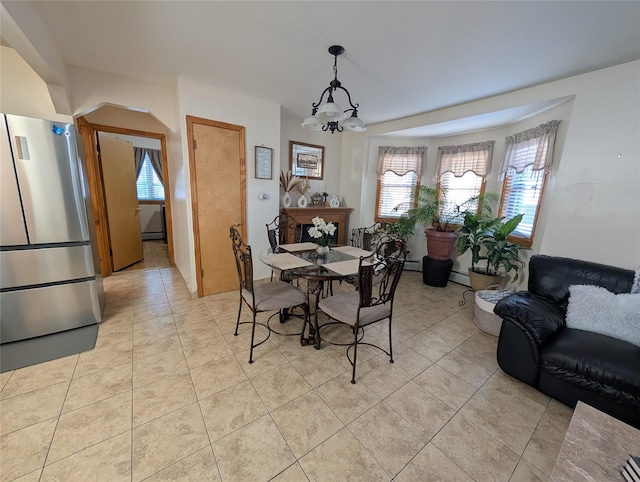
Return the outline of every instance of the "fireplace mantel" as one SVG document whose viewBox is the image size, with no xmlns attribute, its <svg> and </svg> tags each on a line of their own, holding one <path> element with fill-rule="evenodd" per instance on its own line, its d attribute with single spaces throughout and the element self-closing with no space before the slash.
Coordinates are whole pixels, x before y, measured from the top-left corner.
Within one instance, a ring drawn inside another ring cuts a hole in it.
<svg viewBox="0 0 640 482">
<path fill-rule="evenodd" d="M 338 241 L 340 245 L 348 245 L 349 225 L 349 216 L 353 209 L 344 207 L 337 208 L 323 207 L 307 207 L 305 208 L 283 208 L 282 211 L 289 217 L 291 225 L 294 222 L 301 224 L 311 224 L 314 217 L 321 217 L 327 222 L 332 222 L 338 226 Z"/>
</svg>

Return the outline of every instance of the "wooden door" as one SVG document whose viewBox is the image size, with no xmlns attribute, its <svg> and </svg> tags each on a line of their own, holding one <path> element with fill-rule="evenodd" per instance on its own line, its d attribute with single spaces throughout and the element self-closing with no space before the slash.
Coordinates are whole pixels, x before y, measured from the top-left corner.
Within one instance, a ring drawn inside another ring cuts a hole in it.
<svg viewBox="0 0 640 482">
<path fill-rule="evenodd" d="M 244 127 L 193 117 L 187 115 L 187 127 L 190 156 L 191 188 L 198 289 L 199 297 L 238 289 L 238 277 L 229 234 L 230 225 L 237 225 L 242 235 L 246 240 L 245 215 L 246 184 L 245 167 L 245 150 Z"/>
<path fill-rule="evenodd" d="M 133 144 L 131 142 L 119 139 L 104 133 L 98 133 L 98 149 L 103 178 L 108 224 L 109 238 L 113 271 L 117 271 L 137 262 L 143 259 L 143 247 L 139 214 L 140 210 L 137 197 Z"/>
</svg>

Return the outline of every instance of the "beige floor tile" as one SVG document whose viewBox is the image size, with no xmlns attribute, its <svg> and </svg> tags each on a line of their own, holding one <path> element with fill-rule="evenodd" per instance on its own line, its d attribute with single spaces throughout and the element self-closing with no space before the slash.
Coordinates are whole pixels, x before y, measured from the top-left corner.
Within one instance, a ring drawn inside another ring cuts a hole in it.
<svg viewBox="0 0 640 482">
<path fill-rule="evenodd" d="M 247 481 L 268 480 L 280 473 L 294 462 L 295 458 L 270 416 L 266 415 L 243 427 L 212 444 L 222 479 L 226 481 Z"/>
<path fill-rule="evenodd" d="M 131 432 L 125 432 L 81 451 L 52 464 L 46 466 L 43 471 L 41 481 L 70 481 L 74 480 L 91 481 L 131 481 Z"/>
<path fill-rule="evenodd" d="M 136 322 L 132 326 L 134 334 L 134 341 L 140 340 L 145 337 L 151 337 L 155 334 L 159 333 L 163 333 L 167 330 L 176 331 L 176 324 L 173 316 L 170 314 L 168 315 L 151 318 Z"/>
<path fill-rule="evenodd" d="M 470 421 L 501 442 L 517 454 L 521 456 L 537 425 L 538 420 L 528 418 L 517 411 L 504 404 L 481 393 L 476 393 L 462 408 L 459 413 L 464 416 L 466 420 Z"/>
<path fill-rule="evenodd" d="M 127 322 L 108 322 L 99 324 L 99 330 L 95 348 L 101 348 L 108 345 L 116 345 L 122 343 L 133 343 L 133 327 L 131 323 Z"/>
<path fill-rule="evenodd" d="M 525 460 L 521 459 L 516 468 L 513 474 L 510 479 L 510 481 L 515 482 L 545 482 L 549 480 L 549 476 L 529 463 Z"/>
<path fill-rule="evenodd" d="M 198 399 L 202 399 L 247 380 L 247 376 L 234 355 L 217 360 L 217 361 L 196 368 L 190 371 L 192 379 Z"/>
<path fill-rule="evenodd" d="M 306 355 L 292 360 L 291 363 L 312 387 L 317 387 L 341 374 L 346 372 L 346 368 L 324 350 L 316 350 L 311 348 Z"/>
<path fill-rule="evenodd" d="M 194 343 L 183 345 L 183 350 L 187 364 L 190 370 L 210 363 L 229 356 L 234 355 L 224 339 L 211 338 L 198 341 Z"/>
<path fill-rule="evenodd" d="M 182 350 L 173 350 L 168 352 L 150 356 L 145 358 L 135 360 L 133 364 L 133 387 L 137 388 L 161 379 L 167 376 L 186 374 L 188 370 Z"/>
<path fill-rule="evenodd" d="M 133 319 L 134 323 L 145 320 L 158 318 L 172 314 L 170 306 L 167 299 L 163 302 L 144 304 L 137 306 L 134 303 L 134 315 Z"/>
<path fill-rule="evenodd" d="M 133 480 L 138 481 L 156 473 L 209 445 L 209 441 L 204 423 L 197 402 L 186 407 L 170 413 L 133 429 Z"/>
<path fill-rule="evenodd" d="M 287 364 L 260 375 L 251 380 L 260 397 L 269 411 L 271 411 L 278 407 L 311 390 L 312 388 L 298 372 L 291 365 Z"/>
<path fill-rule="evenodd" d="M 423 388 L 456 410 L 460 409 L 476 391 L 476 387 L 471 385 L 447 371 L 437 365 L 433 365 L 416 377 L 414 381 Z"/>
<path fill-rule="evenodd" d="M 173 327 L 173 331 L 168 330 L 163 333 L 158 333 L 148 337 L 148 338 L 139 337 L 134 340 L 133 353 L 134 359 L 141 359 L 153 355 L 163 353 L 181 348 L 181 342 L 177 332 Z"/>
<path fill-rule="evenodd" d="M 316 391 L 343 423 L 348 424 L 380 401 L 381 397 L 370 389 L 363 383 L 351 384 L 351 373 L 345 373 L 316 388 Z"/>
<path fill-rule="evenodd" d="M 360 442 L 386 471 L 392 477 L 396 476 L 409 461 L 425 446 L 427 439 L 385 402 L 381 402 L 351 423 L 347 426 Z"/>
<path fill-rule="evenodd" d="M 6 372 L 0 373 L 0 392 L 3 390 L 6 384 L 11 377 L 14 372 L 13 369 L 12 371 L 8 371 Z"/>
<path fill-rule="evenodd" d="M 394 367 L 395 363 L 390 363 L 389 358 L 385 353 L 356 365 L 356 383 L 360 382 L 365 384 L 372 390 L 383 398 L 386 397 L 408 382 L 411 379 L 405 375 Z"/>
<path fill-rule="evenodd" d="M 223 336 L 234 354 L 235 353 L 245 352 L 251 347 L 251 328 L 250 324 L 240 325 L 237 336 L 235 336 L 233 330 L 226 333 L 223 330 Z M 268 333 L 267 329 L 259 325 L 256 328 L 254 339 L 254 345 L 261 342 L 267 338 Z M 254 348 L 254 361 L 258 359 L 261 355 L 261 349 L 263 345 Z M 247 364 L 249 359 L 247 352 L 246 360 Z"/>
<path fill-rule="evenodd" d="M 425 442 L 431 439 L 450 419 L 456 412 L 444 402 L 428 392 L 412 381 L 402 387 L 387 398 L 385 401 L 416 429 L 421 432 Z"/>
<path fill-rule="evenodd" d="M 398 482 L 413 482 L 417 481 L 426 482 L 471 482 L 474 480 L 430 442 L 399 474 L 394 480 Z"/>
<path fill-rule="evenodd" d="M 131 393 L 124 393 L 62 415 L 61 414 L 47 458 L 47 465 L 131 429 Z"/>
<path fill-rule="evenodd" d="M 193 481 L 212 482 L 217 482 L 221 480 L 212 450 L 209 446 L 183 459 L 150 477 L 144 480 L 147 482 L 189 482 Z"/>
<path fill-rule="evenodd" d="M 491 399 L 499 401 L 512 409 L 525 416 L 534 420 L 539 421 L 547 407 L 550 401 L 550 397 L 530 386 L 525 384 L 498 369 L 481 388 L 479 392 Z"/>
<path fill-rule="evenodd" d="M 51 418 L 59 416 L 69 385 L 66 381 L 58 384 L 29 392 L 9 398 L 0 401 L 0 434 L 6 434 Z"/>
<path fill-rule="evenodd" d="M 201 399 L 199 403 L 211 441 L 215 441 L 267 414 L 267 410 L 250 381 L 246 381 L 226 389 L 206 398 Z"/>
<path fill-rule="evenodd" d="M 80 354 L 77 367 L 74 373 L 74 377 L 81 377 L 96 374 L 97 372 L 113 368 L 117 366 L 131 363 L 132 359 L 132 342 L 125 342 L 112 345 L 108 345 L 89 351 Z"/>
<path fill-rule="evenodd" d="M 42 469 L 39 469 L 29 474 L 22 476 L 16 479 L 14 479 L 14 482 L 39 482 L 40 480 L 41 475 L 43 471 Z"/>
<path fill-rule="evenodd" d="M 546 474 L 551 475 L 556 460 L 569 425 L 573 410 L 552 399 L 549 404 L 530 440 L 522 456 L 527 461 Z"/>
<path fill-rule="evenodd" d="M 458 377 L 477 388 L 481 387 L 497 369 L 497 362 L 493 361 L 486 361 L 483 363 L 478 363 L 478 357 L 470 356 L 466 353 L 461 348 L 457 348 L 439 360 L 436 364 Z"/>
<path fill-rule="evenodd" d="M 101 371 L 94 374 L 72 379 L 68 393 L 64 402 L 63 413 L 68 412 L 111 397 L 118 394 L 132 390 L 132 364 L 128 363 L 114 368 Z"/>
<path fill-rule="evenodd" d="M 307 478 L 299 464 L 296 462 L 272 479 L 271 478 L 272 482 L 305 482 L 309 480 Z"/>
<path fill-rule="evenodd" d="M 189 344 L 204 340 L 222 340 L 223 336 L 222 333 L 211 317 L 210 319 L 196 320 L 190 320 L 188 322 L 177 325 L 180 338 L 183 344 Z"/>
<path fill-rule="evenodd" d="M 272 412 L 271 415 L 297 459 L 301 457 L 344 427 L 344 425 L 319 396 L 315 392 L 311 391 L 281 406 Z"/>
<path fill-rule="evenodd" d="M 378 481 L 389 481 L 389 476 L 385 471 L 349 430 L 345 428 L 314 449 L 299 460 L 300 465 L 311 482 L 320 481 L 365 481 L 369 482 Z"/>
<path fill-rule="evenodd" d="M 433 444 L 449 458 L 473 478 L 477 480 L 508 480 L 520 459 L 515 453 L 460 415 L 456 415 L 451 420 L 432 440 Z"/>
<path fill-rule="evenodd" d="M 143 386 L 133 391 L 133 426 L 135 427 L 173 411 L 186 406 L 196 401 L 196 394 L 190 377 L 187 373 L 183 375 L 168 376 L 158 381 Z"/>
<path fill-rule="evenodd" d="M 0 394 L 0 398 L 4 399 L 63 382 L 71 380 L 78 361 L 78 355 L 73 355 L 67 357 L 15 370 Z"/>
<path fill-rule="evenodd" d="M 243 351 L 236 353 L 236 358 L 246 374 L 250 378 L 254 378 L 259 375 L 267 372 L 273 369 L 284 365 L 288 365 L 288 361 L 275 345 L 269 341 L 254 350 L 254 361 L 250 364 L 245 361 L 249 359 L 249 350 Z"/>
<path fill-rule="evenodd" d="M 425 357 L 419 354 L 410 348 L 403 344 L 396 344 L 394 339 L 393 353 L 394 357 L 394 362 L 393 367 L 401 372 L 409 378 L 414 378 L 434 363 Z"/>
<path fill-rule="evenodd" d="M 12 480 L 24 475 L 30 474 L 36 470 L 43 467 L 58 420 L 55 418 L 0 436 L 0 473 L 3 480 Z"/>
</svg>

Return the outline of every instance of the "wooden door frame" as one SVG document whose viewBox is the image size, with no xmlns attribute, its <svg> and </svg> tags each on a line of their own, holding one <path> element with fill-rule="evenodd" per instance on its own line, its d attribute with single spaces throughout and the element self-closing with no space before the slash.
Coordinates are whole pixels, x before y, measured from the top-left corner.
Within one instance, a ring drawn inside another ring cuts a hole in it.
<svg viewBox="0 0 640 482">
<path fill-rule="evenodd" d="M 165 191 L 165 209 L 167 242 L 169 263 L 170 267 L 175 265 L 173 240 L 171 207 L 166 140 L 166 136 L 162 134 L 90 123 L 83 117 L 77 117 L 76 122 L 84 141 L 85 157 L 87 161 L 87 175 L 92 202 L 94 223 L 97 236 L 98 253 L 100 258 L 102 276 L 107 278 L 112 272 L 112 262 L 109 248 L 108 221 L 105 199 L 104 184 L 97 153 L 96 133 L 100 132 L 158 139 L 161 144 L 163 179 Z"/>
<path fill-rule="evenodd" d="M 201 124 L 214 127 L 236 131 L 239 133 L 240 148 L 239 153 L 240 160 L 241 202 L 241 217 L 239 230 L 243 238 L 246 239 L 246 158 L 245 135 L 245 127 L 188 115 L 186 116 L 187 140 L 189 159 L 190 183 L 195 257 L 195 270 L 197 285 L 198 297 L 204 297 L 204 291 L 201 268 L 201 247 L 199 231 L 198 203 L 194 141 L 193 128 L 193 124 Z"/>
</svg>

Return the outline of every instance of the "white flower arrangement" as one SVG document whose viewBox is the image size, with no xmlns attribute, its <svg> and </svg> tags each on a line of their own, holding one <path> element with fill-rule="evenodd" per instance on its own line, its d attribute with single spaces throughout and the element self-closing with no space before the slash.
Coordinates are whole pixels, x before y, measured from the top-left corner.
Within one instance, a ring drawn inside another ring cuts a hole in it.
<svg viewBox="0 0 640 482">
<path fill-rule="evenodd" d="M 316 238 L 318 246 L 328 246 L 330 243 L 330 236 L 333 236 L 336 230 L 336 226 L 332 222 L 326 223 L 324 219 L 320 217 L 314 217 L 312 220 L 314 226 L 313 226 L 308 229 L 308 233 L 311 237 Z"/>
</svg>

